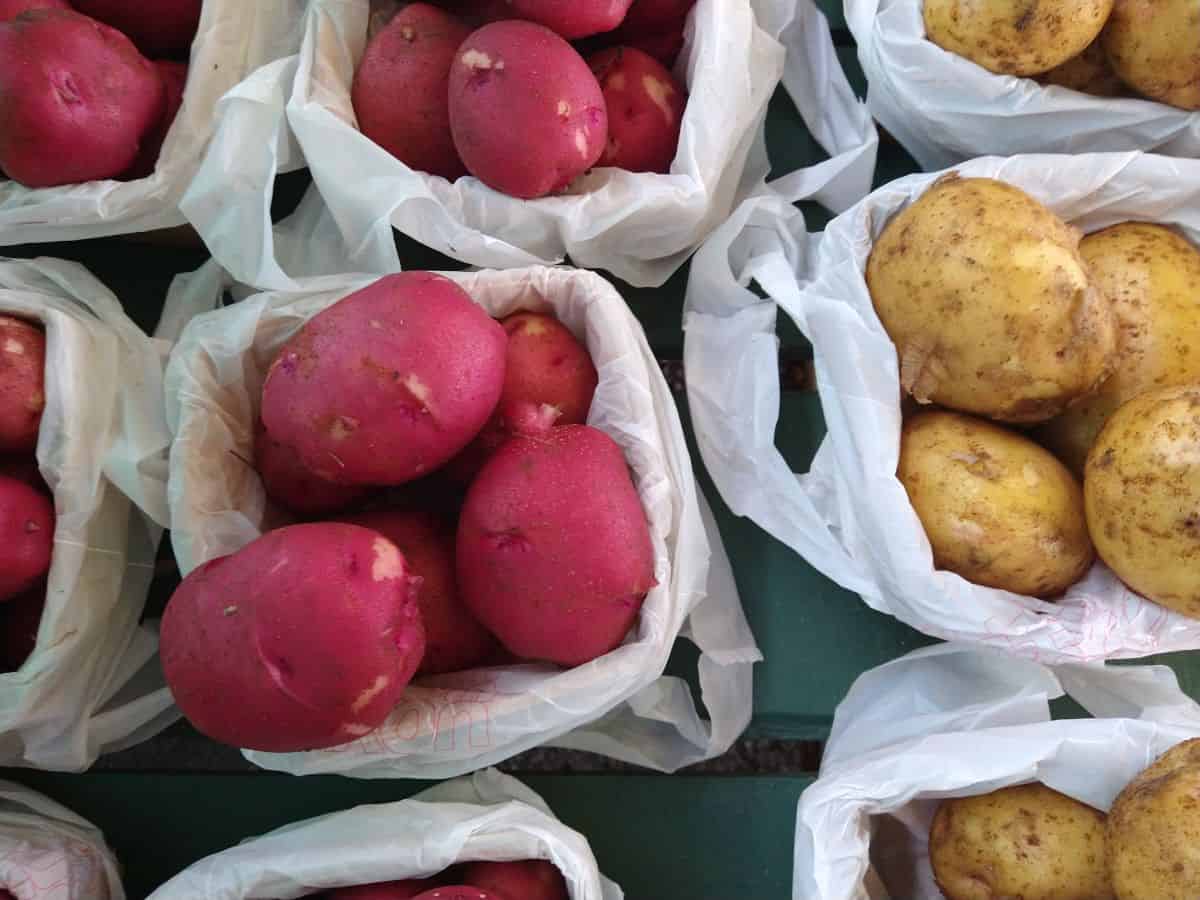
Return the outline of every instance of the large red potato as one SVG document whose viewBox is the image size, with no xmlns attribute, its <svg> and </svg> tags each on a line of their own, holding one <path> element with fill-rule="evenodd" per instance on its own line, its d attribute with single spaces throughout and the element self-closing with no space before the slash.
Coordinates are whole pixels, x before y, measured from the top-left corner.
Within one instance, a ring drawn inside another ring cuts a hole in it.
<svg viewBox="0 0 1200 900">
<path fill-rule="evenodd" d="M 520 657 L 575 667 L 617 648 L 637 618 L 647 591 L 655 584 L 653 549 L 645 514 L 619 446 L 603 432 L 585 425 L 557 427 L 549 435 L 512 438 L 492 456 L 470 487 L 459 522 L 456 555 L 460 592 L 476 616 L 510 651 Z"/>
<path fill-rule="evenodd" d="M 63 9 L 68 10 L 72 8 L 66 0 L 0 0 L 0 22 L 8 21 L 29 10 L 38 9 Z M 0 898 L 4 897 L 0 893 Z"/>
<path fill-rule="evenodd" d="M 167 681 L 182 712 L 201 732 L 220 742 L 270 752 L 293 752 L 341 745 L 369 733 L 385 721 L 418 667 L 424 650 L 424 635 L 412 580 L 400 550 L 376 532 L 347 524 L 323 523 L 292 526 L 270 532 L 236 553 L 210 562 L 190 573 L 169 601 L 161 627 L 161 657 Z"/>
<path fill-rule="evenodd" d="M 467 169 L 489 187 L 518 198 L 533 199 L 563 190 L 595 164 L 604 149 L 608 129 L 604 99 L 594 75 L 573 47 L 549 29 L 528 21 L 503 21 L 484 26 L 470 35 L 459 49 L 450 74 L 449 111 L 454 143 Z"/>
<path fill-rule="evenodd" d="M 327 900 L 410 900 L 435 887 L 438 883 L 433 879 L 413 880 L 407 880 L 332 889 L 325 896 Z"/>
<path fill-rule="evenodd" d="M 447 13 L 426 3 L 415 3 L 402 9 L 369 43 L 352 83 L 352 101 L 361 132 L 411 168 L 454 180 L 467 172 L 454 146 L 450 128 L 448 100 L 449 75 L 457 49 L 470 33 L 470 28 Z"/>
<path fill-rule="evenodd" d="M 36 449 L 41 421 L 45 405 L 45 334 L 41 328 L 25 321 L 10 316 L 0 315 L 0 453 L 31 453 Z"/>
<path fill-rule="evenodd" d="M 475 618 L 460 598 L 456 581 L 454 556 L 455 530 L 433 514 L 422 510 L 382 510 L 346 517 L 343 521 L 377 531 L 397 546 L 403 555 L 411 573 L 422 580 L 416 591 L 426 637 L 426 651 L 417 674 L 430 675 L 468 670 L 489 661 L 497 648 L 495 639 Z"/>
<path fill-rule="evenodd" d="M 16 479 L 0 476 L 0 601 L 6 601 L 31 588 L 50 571 L 55 523 L 55 512 L 50 498 L 45 494 Z"/>
<path fill-rule="evenodd" d="M 620 47 L 601 51 L 588 60 L 599 81 L 606 101 L 610 135 L 598 165 L 621 168 L 635 172 L 668 173 L 677 151 L 682 121 L 688 98 L 687 91 L 660 62 L 640 50 L 630 47 Z"/>
<path fill-rule="evenodd" d="M 462 881 L 505 897 L 518 897 L 524 900 L 569 900 L 568 889 L 564 878 L 557 867 L 545 860 L 529 860 L 509 862 L 477 862 L 467 866 L 462 875 Z"/>
<path fill-rule="evenodd" d="M 30 12 L 0 26 L 0 167 L 12 179 L 34 189 L 118 177 L 134 162 L 142 141 L 161 117 L 165 101 L 163 85 L 153 64 L 143 57 L 125 36 L 111 28 L 75 12 L 51 9 Z"/>
<path fill-rule="evenodd" d="M 301 463 L 295 451 L 271 437 L 259 421 L 255 424 L 254 465 L 260 476 L 265 493 L 274 502 L 295 514 L 303 516 L 316 516 L 338 512 L 351 506 L 366 496 L 367 488 L 336 484 L 316 476 Z"/>
<path fill-rule="evenodd" d="M 143 140 L 136 160 L 130 168 L 122 177 L 126 180 L 133 180 L 148 177 L 154 173 L 165 141 L 182 105 L 188 74 L 188 66 L 183 63 L 168 61 L 155 61 L 154 65 L 159 74 L 165 93 L 165 102 L 163 112 L 158 121 Z"/>
<path fill-rule="evenodd" d="M 44 613 L 47 586 L 45 581 L 41 580 L 31 588 L 0 606 L 0 671 L 13 672 L 18 671 L 35 649 L 38 631 Z"/>
<path fill-rule="evenodd" d="M 153 4 L 142 0 L 71 0 L 77 10 L 116 28 L 128 36 L 145 55 L 152 57 L 186 57 L 197 32 L 202 10 L 202 0 L 154 0 Z"/>
<path fill-rule="evenodd" d="M 263 389 L 262 420 L 271 437 L 295 449 L 306 467 L 322 478 L 349 485 L 397 485 L 427 475 L 465 448 L 493 413 L 503 385 L 506 333 L 455 282 L 429 272 L 408 272 L 386 277 L 345 298 L 312 319 L 282 349 L 270 370 Z"/>
<path fill-rule="evenodd" d="M 565 38 L 572 40 L 610 31 L 621 25 L 629 9 L 631 0 L 509 0 L 512 17 L 533 21 L 543 25 Z"/>
</svg>

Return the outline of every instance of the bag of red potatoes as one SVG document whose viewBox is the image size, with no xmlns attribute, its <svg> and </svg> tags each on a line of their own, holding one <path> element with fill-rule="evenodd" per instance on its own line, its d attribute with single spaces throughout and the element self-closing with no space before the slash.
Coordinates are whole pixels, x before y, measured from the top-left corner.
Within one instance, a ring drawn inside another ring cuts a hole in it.
<svg viewBox="0 0 1200 900">
<path fill-rule="evenodd" d="M 99 755 L 148 737 L 178 717 L 154 659 L 158 642 L 152 630 L 139 625 L 166 514 L 166 449 L 170 439 L 161 405 L 162 376 L 167 344 L 150 338 L 125 316 L 116 298 L 80 265 L 42 258 L 34 261 L 0 261 L 0 314 L 16 317 L 45 330 L 44 401 L 36 447 L 36 464 L 46 488 L 37 485 L 32 453 L 10 457 L 26 464 L 36 493 L 48 489 L 53 499 L 53 541 L 46 580 L 23 595 L 0 605 L 0 635 L 10 672 L 0 675 L 0 763 L 64 770 L 85 770 Z M 12 366 L 6 363 L 6 386 L 11 386 Z"/>
<path fill-rule="evenodd" d="M 638 323 L 613 287 L 595 274 L 577 270 L 538 268 L 514 271 L 447 274 L 495 319 L 526 309 L 551 313 L 585 344 L 600 377 L 587 421 L 617 443 L 650 528 L 654 580 L 632 630 L 616 650 L 572 669 L 541 664 L 510 664 L 415 679 L 383 726 L 342 746 L 302 753 L 245 752 L 256 765 L 299 773 L 337 772 L 359 776 L 447 777 L 486 766 L 543 743 L 595 751 L 661 769 L 673 769 L 724 752 L 746 725 L 750 713 L 751 665 L 759 656 L 745 622 L 717 532 L 696 485 L 674 402 Z M 371 275 L 310 278 L 297 291 L 258 294 L 190 321 L 167 369 L 168 420 L 174 433 L 169 490 L 175 551 L 183 573 L 239 550 L 286 520 L 266 498 L 261 479 L 253 467 L 255 431 L 266 376 L 281 347 L 315 315 L 379 279 Z M 687 637 L 701 648 L 700 681 L 711 722 L 703 721 L 684 682 L 662 674 L 677 637 Z M 202 297 L 215 306 L 229 280 L 212 264 L 175 284 L 168 307 L 195 308 Z"/>
<path fill-rule="evenodd" d="M 77 0 L 78 15 L 71 13 L 65 0 L 8 0 L 0 6 L 0 17 L 19 6 L 59 7 L 25 15 L 81 17 L 85 13 L 111 24 L 128 37 L 96 36 L 75 24 L 47 29 L 45 24 L 0 38 L 0 52 L 28 51 L 32 58 L 12 70 L 0 65 L 0 95 L 10 94 L 0 106 L 0 130 L 15 134 L 34 123 L 40 143 L 32 159 L 21 153 L 24 182 L 60 185 L 34 187 L 0 177 L 0 245 L 83 239 L 156 230 L 186 224 L 179 204 L 197 176 L 214 135 L 221 134 L 218 163 L 206 178 L 223 178 L 225 193 L 240 182 L 227 166 L 246 168 L 246 151 L 227 152 L 229 145 L 254 147 L 258 136 L 245 132 L 235 110 L 218 101 L 256 69 L 296 51 L 304 5 L 300 0 L 203 0 L 197 27 L 188 21 L 184 35 L 196 28 L 190 51 L 177 33 L 169 43 L 164 32 L 179 32 L 178 14 L 194 15 L 191 2 L 180 0 L 159 7 L 126 0 Z M 152 98 L 160 107 L 132 167 L 112 178 L 63 182 L 61 178 L 96 169 L 127 145 L 129 128 L 152 115 L 142 108 L 152 101 L 142 70 L 161 76 L 165 100 Z M 120 90 L 117 120 L 103 90 Z M 55 113 L 74 104 L 81 110 L 59 119 Z M 293 165 L 285 152 L 275 162 L 283 170 Z M 156 160 L 151 144 L 163 141 Z M 76 130 L 82 122 L 87 125 L 83 138 Z M 167 71 L 154 72 L 161 62 Z"/>
</svg>

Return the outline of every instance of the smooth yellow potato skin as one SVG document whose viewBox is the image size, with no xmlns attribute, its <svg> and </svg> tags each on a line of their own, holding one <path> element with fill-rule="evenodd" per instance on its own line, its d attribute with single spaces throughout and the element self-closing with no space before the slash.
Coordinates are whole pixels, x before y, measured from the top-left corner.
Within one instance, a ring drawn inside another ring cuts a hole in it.
<svg viewBox="0 0 1200 900">
<path fill-rule="evenodd" d="M 1129 783 L 1117 798 L 1110 812 L 1107 827 L 1108 861 L 1113 887 L 1119 900 L 1192 900 L 1200 896 L 1200 741 L 1193 739 L 1176 745 Z"/>
<path fill-rule="evenodd" d="M 1075 472 L 1082 474 L 1087 453 L 1107 420 L 1122 404 L 1146 390 L 1200 380 L 1200 249 L 1169 227 L 1129 221 L 1084 237 L 1079 250 L 1091 270 L 1093 281 L 1112 303 L 1118 326 L 1117 356 L 1113 373 L 1099 388 L 1043 427 L 1038 436 Z"/>
<path fill-rule="evenodd" d="M 875 309 L 899 353 L 901 386 L 917 400 L 1008 422 L 1033 423 L 1050 419 L 1107 377 L 1116 344 L 1115 320 L 1109 301 L 1093 284 L 1078 249 L 1080 234 L 1018 188 L 994 179 L 964 179 L 951 175 L 941 179 L 888 223 L 868 258 L 866 277 Z"/>
<path fill-rule="evenodd" d="M 1196 0 L 1116 0 L 1109 20 L 1102 34 L 1102 40 L 1114 69 L 1121 79 L 1147 97 L 1189 110 L 1200 109 L 1200 2 Z"/>
<path fill-rule="evenodd" d="M 1087 457 L 1084 487 L 1087 522 L 1099 556 L 1125 584 L 1144 597 L 1190 617 L 1200 618 L 1200 383 L 1151 390 L 1127 402 L 1109 419 Z"/>
<path fill-rule="evenodd" d="M 900 460 L 897 473 L 930 540 L 937 568 L 954 572 L 975 583 L 1033 596 L 1048 597 L 1061 593 L 1085 574 L 1093 561 L 1093 548 L 1086 529 L 1081 489 L 1073 476 L 1053 455 L 1023 435 L 980 419 L 937 409 L 920 413 L 907 421 L 902 432 Z"/>
<path fill-rule="evenodd" d="M 1114 71 L 1099 38 L 1078 55 L 1039 76 L 1039 82 L 1050 85 L 1056 85 L 1080 92 L 1102 97 L 1118 97 L 1129 93 L 1128 89 Z"/>
<path fill-rule="evenodd" d="M 1028 76 L 1046 72 L 1082 52 L 1100 33 L 1113 7 L 1112 0 L 948 0 L 924 0 L 924 19 L 927 37 L 942 48 L 962 56 L 995 73 Z"/>
<path fill-rule="evenodd" d="M 947 900 L 1002 900 L 1009 897 L 1024 900 L 1110 900 L 1114 897 L 1109 883 L 1105 857 L 1105 817 L 1102 812 L 1037 783 L 1004 788 L 981 796 L 945 800 L 939 807 L 930 830 L 929 854 L 937 883 Z"/>
</svg>

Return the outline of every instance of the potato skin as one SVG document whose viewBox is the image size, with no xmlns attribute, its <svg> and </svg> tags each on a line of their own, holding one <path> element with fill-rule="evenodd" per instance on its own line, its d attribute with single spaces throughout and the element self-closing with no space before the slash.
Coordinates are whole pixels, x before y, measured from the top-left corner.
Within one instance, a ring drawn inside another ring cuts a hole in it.
<svg viewBox="0 0 1200 900">
<path fill-rule="evenodd" d="M 533 199 L 563 190 L 598 162 L 609 135 L 605 101 L 596 78 L 577 51 L 559 36 L 541 25 L 523 21 L 503 21 L 483 26 L 461 45 L 450 75 L 449 102 L 451 128 L 457 150 L 471 174 L 493 189 L 519 198 Z"/>
<path fill-rule="evenodd" d="M 1055 85 L 1100 97 L 1116 97 L 1129 94 L 1129 90 L 1114 71 L 1104 48 L 1102 40 L 1098 38 L 1081 53 L 1040 76 L 1039 80 L 1046 85 Z"/>
<path fill-rule="evenodd" d="M 609 125 L 608 142 L 597 165 L 620 168 L 634 172 L 668 173 L 678 148 L 680 132 L 688 98 L 687 90 L 660 62 L 645 52 L 632 47 L 616 47 L 590 56 L 588 62 L 597 77 L 605 98 Z"/>
<path fill-rule="evenodd" d="M 1170 227 L 1129 221 L 1086 236 L 1079 249 L 1091 272 L 1094 284 L 1110 299 L 1119 329 L 1115 370 L 1095 391 L 1040 428 L 1037 436 L 1075 472 L 1082 474 L 1087 453 L 1109 417 L 1124 403 L 1146 390 L 1200 380 L 1200 250 Z"/>
<path fill-rule="evenodd" d="M 10 316 L 0 315 L 0 453 L 32 454 L 36 450 L 41 422 L 46 402 L 44 377 L 46 345 L 45 333 L 40 327 Z"/>
<path fill-rule="evenodd" d="M 412 582 L 400 551 L 379 533 L 347 524 L 321 523 L 293 526 L 270 532 L 236 553 L 213 561 L 190 573 L 170 599 L 161 626 L 161 656 L 166 679 L 182 712 L 204 734 L 223 743 L 270 752 L 295 752 L 346 744 L 379 727 L 391 712 L 420 663 L 426 642 Z"/>
<path fill-rule="evenodd" d="M 1111 809 L 1107 824 L 1108 866 L 1116 896 L 1122 900 L 1186 900 L 1200 896 L 1200 822 L 1196 810 L 1196 798 L 1200 793 L 1200 740 L 1192 739 L 1175 745 L 1129 783 L 1118 796 Z"/>
<path fill-rule="evenodd" d="M 503 897 L 521 898 L 525 900 L 569 900 L 566 882 L 559 869 L 548 861 L 539 859 L 507 862 L 479 862 L 468 864 L 462 872 L 461 880 L 475 886 Z"/>
<path fill-rule="evenodd" d="M 1110 900 L 1114 897 L 1105 865 L 1105 817 L 1102 812 L 1037 783 L 1005 788 L 975 797 L 947 799 L 939 806 L 930 831 L 929 852 L 937 884 L 948 900 L 999 900 L 1004 897 L 1025 900 Z"/>
<path fill-rule="evenodd" d="M 460 452 L 485 424 L 497 404 L 503 384 L 506 334 L 455 282 L 430 272 L 407 272 L 385 277 L 348 296 L 311 319 L 282 349 L 270 369 L 263 388 L 261 417 L 270 436 L 297 451 L 304 465 L 319 477 L 345 485 L 399 485 L 428 474 Z"/>
<path fill-rule="evenodd" d="M 944 49 L 962 56 L 995 73 L 1028 76 L 1046 72 L 1082 52 L 1100 33 L 1113 8 L 1113 0 L 1053 0 L 1031 3 L 1026 0 L 990 0 L 984 4 L 960 0 L 924 0 L 924 20 L 928 39 Z"/>
<path fill-rule="evenodd" d="M 1066 468 L 1046 450 L 1020 434 L 985 421 L 947 411 L 933 410 L 919 413 L 906 422 L 902 432 L 898 475 L 930 541 L 936 567 L 957 573 L 971 582 L 1036 597 L 1054 597 L 1085 575 L 1093 560 L 1093 548 L 1086 529 L 1080 485 Z"/>
<path fill-rule="evenodd" d="M 867 263 L 866 278 L 877 314 L 898 351 L 902 387 L 920 403 L 931 403 L 1008 422 L 1033 423 L 1049 419 L 1100 383 L 1110 372 L 1116 344 L 1116 322 L 1108 299 L 1093 285 L 1078 249 L 1080 234 L 1018 188 L 990 178 L 963 179 L 951 174 L 936 181 L 918 200 L 891 219 L 875 245 Z"/>
<path fill-rule="evenodd" d="M 53 504 L 48 495 L 18 480 L 0 476 L 0 601 L 7 601 L 28 590 L 45 577 L 51 565 L 56 517 Z"/>
<path fill-rule="evenodd" d="M 145 55 L 154 58 L 166 57 L 175 58 L 186 57 L 197 32 L 201 16 L 203 0 L 157 0 L 149 5 L 143 0 L 71 0 L 77 10 L 119 30 L 128 36 Z"/>
<path fill-rule="evenodd" d="M 68 10 L 73 7 L 65 0 L 0 0 L 0 22 L 9 21 L 26 11 L 34 9 L 53 9 Z"/>
<path fill-rule="evenodd" d="M 573 40 L 613 30 L 621 24 L 629 9 L 631 0 L 508 0 L 512 17 L 533 21 L 545 26 L 566 39 Z"/>
<path fill-rule="evenodd" d="M 1126 585 L 1146 598 L 1187 616 L 1200 619 L 1200 452 L 1200 385 L 1192 384 L 1151 390 L 1125 403 L 1109 419 L 1089 453 L 1085 470 L 1084 491 L 1088 526 L 1100 557 Z"/>
<path fill-rule="evenodd" d="M 298 516 L 316 516 L 338 512 L 351 506 L 366 496 L 367 488 L 336 484 L 316 476 L 301 463 L 295 450 L 271 438 L 259 420 L 255 428 L 254 465 L 259 474 L 265 492 L 272 501 Z"/>
<path fill-rule="evenodd" d="M 1200 29 L 1200 6 L 1193 0 L 1116 0 L 1102 39 L 1112 66 L 1120 78 L 1143 95 L 1188 110 L 1200 109 L 1200 40 L 1196 37 Z"/>
</svg>

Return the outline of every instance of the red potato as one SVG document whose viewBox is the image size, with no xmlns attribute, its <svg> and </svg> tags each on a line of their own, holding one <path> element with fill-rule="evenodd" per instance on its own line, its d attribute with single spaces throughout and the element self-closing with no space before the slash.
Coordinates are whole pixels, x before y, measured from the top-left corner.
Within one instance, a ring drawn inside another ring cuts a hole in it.
<svg viewBox="0 0 1200 900">
<path fill-rule="evenodd" d="M 630 7 L 631 0 L 509 0 L 512 17 L 536 22 L 549 28 L 564 38 L 572 40 L 611 31 L 621 25 Z"/>
<path fill-rule="evenodd" d="M 466 38 L 451 69 L 449 103 L 451 128 L 457 150 L 469 172 L 494 189 L 518 198 L 533 199 L 563 190 L 595 164 L 604 149 L 608 131 L 604 99 L 594 75 L 573 47 L 549 29 L 529 21 L 503 21 L 484 26 Z"/>
<path fill-rule="evenodd" d="M 122 31 L 149 57 L 185 57 L 197 33 L 202 10 L 202 0 L 156 0 L 152 4 L 142 0 L 72 0 L 74 7 L 81 12 Z"/>
<path fill-rule="evenodd" d="M 188 74 L 188 66 L 183 63 L 167 61 L 155 61 L 154 65 L 158 72 L 165 91 L 165 103 L 163 113 L 159 120 L 142 142 L 137 159 L 127 172 L 121 177 L 125 180 L 135 180 L 148 177 L 154 173 L 165 141 L 182 105 Z"/>
<path fill-rule="evenodd" d="M 504 897 L 522 898 L 522 900 L 570 900 L 565 879 L 557 867 L 545 860 L 527 860 L 511 862 L 478 862 L 468 865 L 463 872 L 462 880 L 474 886 Z"/>
<path fill-rule="evenodd" d="M 45 494 L 15 479 L 0 476 L 0 601 L 6 601 L 31 588 L 48 573 L 51 562 L 55 524 L 55 512 L 50 498 Z"/>
<path fill-rule="evenodd" d="M 353 80 L 352 101 L 361 132 L 411 168 L 454 180 L 467 172 L 456 150 L 450 128 L 448 97 L 449 75 L 457 49 L 470 33 L 470 28 L 442 10 L 425 3 L 415 3 L 402 9 L 369 43 Z"/>
<path fill-rule="evenodd" d="M 418 895 L 412 900 L 513 900 L 513 898 L 506 897 L 471 886 L 463 885 L 439 887 Z M 525 898 L 518 898 L 518 900 L 525 900 Z"/>
<path fill-rule="evenodd" d="M 36 449 L 45 402 L 45 386 L 44 379 L 46 342 L 44 331 L 39 327 L 11 316 L 0 315 L 0 453 L 33 453 Z"/>
<path fill-rule="evenodd" d="M 598 79 L 606 101 L 609 125 L 609 138 L 599 164 L 639 172 L 668 173 L 677 151 L 682 121 L 688 98 L 687 91 L 662 64 L 648 54 L 629 46 L 604 50 L 588 59 Z"/>
<path fill-rule="evenodd" d="M 645 514 L 619 446 L 600 430 L 574 424 L 554 429 L 548 436 L 512 438 L 494 454 L 471 485 L 459 521 L 456 558 L 460 592 L 478 619 L 513 653 L 523 658 L 576 666 L 616 649 L 636 620 L 646 594 L 655 583 L 653 548 Z"/>
<path fill-rule="evenodd" d="M 412 574 L 421 579 L 417 594 L 426 636 L 426 652 L 417 674 L 431 675 L 468 670 L 484 664 L 496 651 L 497 641 L 474 617 L 460 598 L 456 582 L 454 555 L 455 531 L 433 514 L 425 511 L 384 510 L 347 517 L 343 521 L 377 531 L 399 548 Z"/>
<path fill-rule="evenodd" d="M 37 460 L 31 456 L 19 454 L 0 457 L 0 476 L 11 478 L 21 482 L 38 491 L 49 495 L 51 491 L 41 474 Z"/>
<path fill-rule="evenodd" d="M 292 526 L 270 532 L 236 553 L 208 563 L 188 575 L 169 601 L 161 627 L 161 657 L 167 681 L 182 712 L 201 732 L 220 742 L 270 752 L 292 752 L 338 746 L 370 733 L 386 720 L 418 667 L 424 650 L 424 634 L 412 579 L 400 551 L 377 532 L 347 524 L 323 523 Z"/>
<path fill-rule="evenodd" d="M 296 449 L 303 463 L 318 476 L 347 485 L 395 485 L 414 480 L 445 464 L 471 441 L 493 413 L 503 385 L 506 334 L 454 281 L 429 272 L 408 272 L 386 277 L 345 298 L 312 319 L 285 345 L 269 371 L 263 390 L 262 419 L 271 437 Z"/>
<path fill-rule="evenodd" d="M 411 900 L 437 886 L 436 880 L 432 879 L 411 880 L 407 880 L 332 889 L 326 896 L 326 900 Z"/>
<path fill-rule="evenodd" d="M 33 11 L 0 26 L 0 166 L 14 181 L 36 188 L 115 178 L 128 169 L 138 154 L 142 141 L 161 117 L 165 102 L 164 87 L 152 63 L 141 55 L 124 34 L 76 12 L 50 9 Z"/>
<path fill-rule="evenodd" d="M 0 0 L 0 22 L 10 21 L 28 10 L 39 9 L 51 9 L 70 10 L 72 6 L 65 0 Z M 0 900 L 4 895 L 0 894 Z"/>
<path fill-rule="evenodd" d="M 254 439 L 254 467 L 258 471 L 266 494 L 274 502 L 299 516 L 317 516 L 339 512 L 355 504 L 366 496 L 367 488 L 334 484 L 315 475 L 302 464 L 295 451 L 269 436 L 259 420 L 256 424 Z"/>
<path fill-rule="evenodd" d="M 36 647 L 37 636 L 45 607 L 47 586 L 44 580 L 0 606 L 0 672 L 14 672 L 20 669 Z"/>
</svg>

